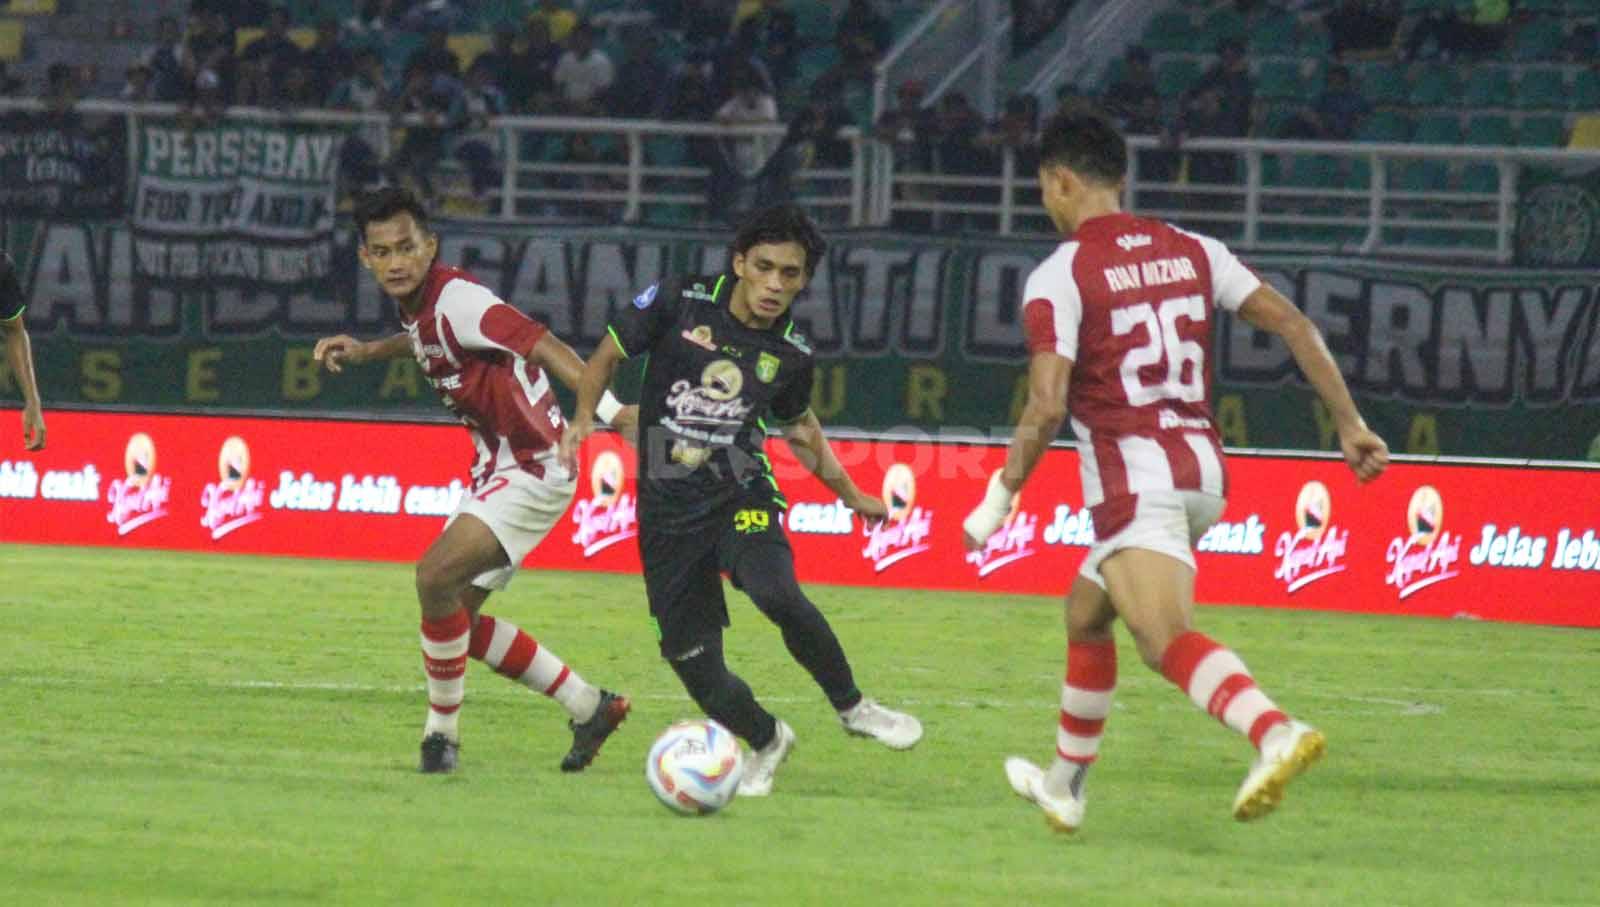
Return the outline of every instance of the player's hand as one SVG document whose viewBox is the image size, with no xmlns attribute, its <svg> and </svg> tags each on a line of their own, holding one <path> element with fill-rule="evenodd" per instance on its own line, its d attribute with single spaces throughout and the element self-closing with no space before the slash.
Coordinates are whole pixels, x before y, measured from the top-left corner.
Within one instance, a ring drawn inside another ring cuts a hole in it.
<svg viewBox="0 0 1600 907">
<path fill-rule="evenodd" d="M 878 524 L 888 517 L 888 507 L 881 498 L 870 496 L 859 492 L 850 500 L 845 502 L 848 507 L 862 518 L 866 525 L 871 526 Z"/>
<path fill-rule="evenodd" d="M 987 485 L 984 499 L 969 514 L 963 522 L 963 545 L 969 551 L 979 551 L 986 545 L 989 538 L 1001 528 L 1010 512 L 1013 493 L 1004 487 L 998 473 L 992 475 Z"/>
<path fill-rule="evenodd" d="M 592 419 L 588 417 L 578 417 L 568 424 L 563 433 L 558 449 L 558 459 L 571 475 L 577 476 L 579 470 L 579 457 L 583 442 L 595 431 Z"/>
<path fill-rule="evenodd" d="M 638 447 L 638 413 L 639 407 L 635 404 L 629 404 L 622 407 L 610 422 L 611 427 L 619 433 L 631 446 Z"/>
<path fill-rule="evenodd" d="M 316 342 L 313 352 L 314 361 L 321 362 L 331 373 L 340 373 L 346 363 L 357 364 L 364 360 L 364 343 L 348 335 L 339 335 L 320 339 Z"/>
<path fill-rule="evenodd" d="M 26 406 L 22 412 L 23 434 L 25 449 L 32 451 L 42 450 L 45 446 L 46 440 L 46 429 L 41 409 L 36 406 Z"/>
<path fill-rule="evenodd" d="M 1346 462 L 1361 482 L 1368 482 L 1379 476 L 1389 464 L 1389 450 L 1384 440 L 1363 424 L 1353 429 L 1340 432 L 1340 444 Z"/>
</svg>

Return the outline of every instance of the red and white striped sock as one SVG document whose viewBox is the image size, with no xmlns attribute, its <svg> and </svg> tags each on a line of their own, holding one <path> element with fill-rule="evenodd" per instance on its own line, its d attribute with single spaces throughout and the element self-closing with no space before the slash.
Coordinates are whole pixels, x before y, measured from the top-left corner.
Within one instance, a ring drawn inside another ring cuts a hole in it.
<svg viewBox="0 0 1600 907">
<path fill-rule="evenodd" d="M 600 691 L 586 682 L 547 647 L 542 646 L 532 637 L 508 621 L 480 613 L 472 632 L 468 655 L 482 661 L 501 675 L 554 699 L 564 707 L 575 720 L 583 721 L 592 717 L 600 701 Z"/>
<path fill-rule="evenodd" d="M 464 680 L 471 623 L 466 609 L 458 609 L 444 618 L 434 619 L 423 618 L 421 625 L 421 643 L 427 680 L 429 707 L 424 737 L 439 732 L 454 740 L 458 740 L 458 711 L 464 696 Z"/>
<path fill-rule="evenodd" d="M 1047 792 L 1055 796 L 1080 796 L 1084 774 L 1097 757 L 1105 721 L 1110 711 L 1117 674 L 1115 641 L 1107 640 L 1100 642 L 1069 642 L 1065 680 L 1062 687 L 1060 717 L 1057 734 L 1057 758 L 1046 775 L 1044 785 Z"/>
<path fill-rule="evenodd" d="M 1176 638 L 1163 653 L 1161 671 L 1167 679 L 1185 691 L 1196 704 L 1228 727 L 1247 737 L 1259 751 L 1263 737 L 1275 726 L 1288 720 L 1287 716 L 1259 689 L 1242 660 L 1233 652 L 1201 633 L 1191 631 Z"/>
</svg>

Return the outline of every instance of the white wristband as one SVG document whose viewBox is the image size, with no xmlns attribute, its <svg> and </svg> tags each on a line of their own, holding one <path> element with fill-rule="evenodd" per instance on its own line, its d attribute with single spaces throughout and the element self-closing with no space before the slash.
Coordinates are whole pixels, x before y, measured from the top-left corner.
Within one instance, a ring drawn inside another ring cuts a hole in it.
<svg viewBox="0 0 1600 907">
<path fill-rule="evenodd" d="M 989 480 L 983 500 L 969 515 L 963 523 L 964 532 L 978 542 L 984 542 L 1000 528 L 1009 514 L 1013 495 L 1001 482 L 998 472 Z"/>
<path fill-rule="evenodd" d="M 621 410 L 623 405 L 608 388 L 603 394 L 596 406 L 595 415 L 608 426 Z"/>
</svg>

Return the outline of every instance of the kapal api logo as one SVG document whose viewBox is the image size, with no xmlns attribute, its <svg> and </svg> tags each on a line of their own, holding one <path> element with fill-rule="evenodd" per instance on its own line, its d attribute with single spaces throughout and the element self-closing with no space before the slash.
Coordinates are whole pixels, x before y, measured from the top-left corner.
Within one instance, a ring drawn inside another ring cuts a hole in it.
<svg viewBox="0 0 1600 907">
<path fill-rule="evenodd" d="M 1410 500 L 1406 517 L 1409 535 L 1392 539 L 1387 549 L 1386 560 L 1391 566 L 1384 582 L 1398 589 L 1400 600 L 1430 586 L 1457 576 L 1461 573 L 1456 567 L 1460 559 L 1461 537 L 1443 529 L 1444 505 L 1439 492 L 1430 485 L 1422 485 L 1415 490 Z"/>
<path fill-rule="evenodd" d="M 213 540 L 219 539 L 262 518 L 266 495 L 264 483 L 250 477 L 251 455 L 247 443 L 240 436 L 230 436 L 222 443 L 218 457 L 219 482 L 205 485 L 200 499 L 203 512 L 200 522 L 203 527 L 209 529 Z"/>
<path fill-rule="evenodd" d="M 1019 493 L 1012 496 L 1010 509 L 1006 518 L 999 529 L 991 536 L 980 550 L 968 552 L 965 558 L 967 562 L 976 566 L 980 579 L 1006 566 L 1036 553 L 1035 541 L 1038 537 L 1040 520 L 1036 515 L 1021 510 Z M 1001 470 L 996 470 L 990 481 L 996 481 Z"/>
<path fill-rule="evenodd" d="M 1331 495 L 1323 483 L 1313 480 L 1302 486 L 1295 504 L 1296 529 L 1294 533 L 1285 532 L 1279 536 L 1273 553 L 1280 559 L 1273 576 L 1285 584 L 1285 591 L 1292 593 L 1314 582 L 1345 570 L 1348 565 L 1343 561 L 1348 549 L 1349 529 L 1341 529 L 1333 524 Z"/>
<path fill-rule="evenodd" d="M 571 538 L 574 543 L 582 548 L 584 557 L 588 558 L 613 545 L 637 537 L 636 500 L 625 491 L 626 472 L 622 458 L 615 451 L 603 451 L 596 458 L 590 470 L 591 497 L 575 501 L 572 520 L 577 528 Z"/>
<path fill-rule="evenodd" d="M 915 474 L 907 464 L 895 463 L 886 472 L 882 487 L 882 498 L 887 508 L 887 519 L 863 529 L 867 543 L 861 555 L 873 563 L 874 571 L 880 572 L 905 559 L 929 550 L 933 512 L 915 505 L 917 486 Z"/>
<path fill-rule="evenodd" d="M 156 472 L 156 449 L 152 438 L 144 432 L 137 432 L 130 437 L 125 448 L 124 461 L 126 477 L 112 481 L 108 487 L 107 502 L 111 507 L 105 519 L 116 527 L 118 536 L 127 534 L 143 526 L 168 515 L 167 505 L 170 499 L 171 479 Z"/>
</svg>

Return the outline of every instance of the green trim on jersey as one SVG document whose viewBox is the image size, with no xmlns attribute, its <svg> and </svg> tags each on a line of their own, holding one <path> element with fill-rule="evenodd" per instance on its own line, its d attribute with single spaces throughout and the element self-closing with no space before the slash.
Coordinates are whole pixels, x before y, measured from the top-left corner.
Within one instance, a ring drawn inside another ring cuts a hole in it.
<svg viewBox="0 0 1600 907">
<path fill-rule="evenodd" d="M 620 352 L 621 352 L 624 358 L 630 358 L 631 354 L 626 349 L 623 343 L 617 335 L 614 327 L 608 325 L 607 329 L 608 333 Z"/>
<path fill-rule="evenodd" d="M 19 309 L 15 315 L 4 318 L 0 318 L 0 323 L 15 321 L 21 318 L 26 310 L 25 305 L 23 308 Z"/>
<path fill-rule="evenodd" d="M 711 294 L 714 305 L 728 274 L 725 272 L 720 274 L 716 283 L 713 287 Z"/>
</svg>

